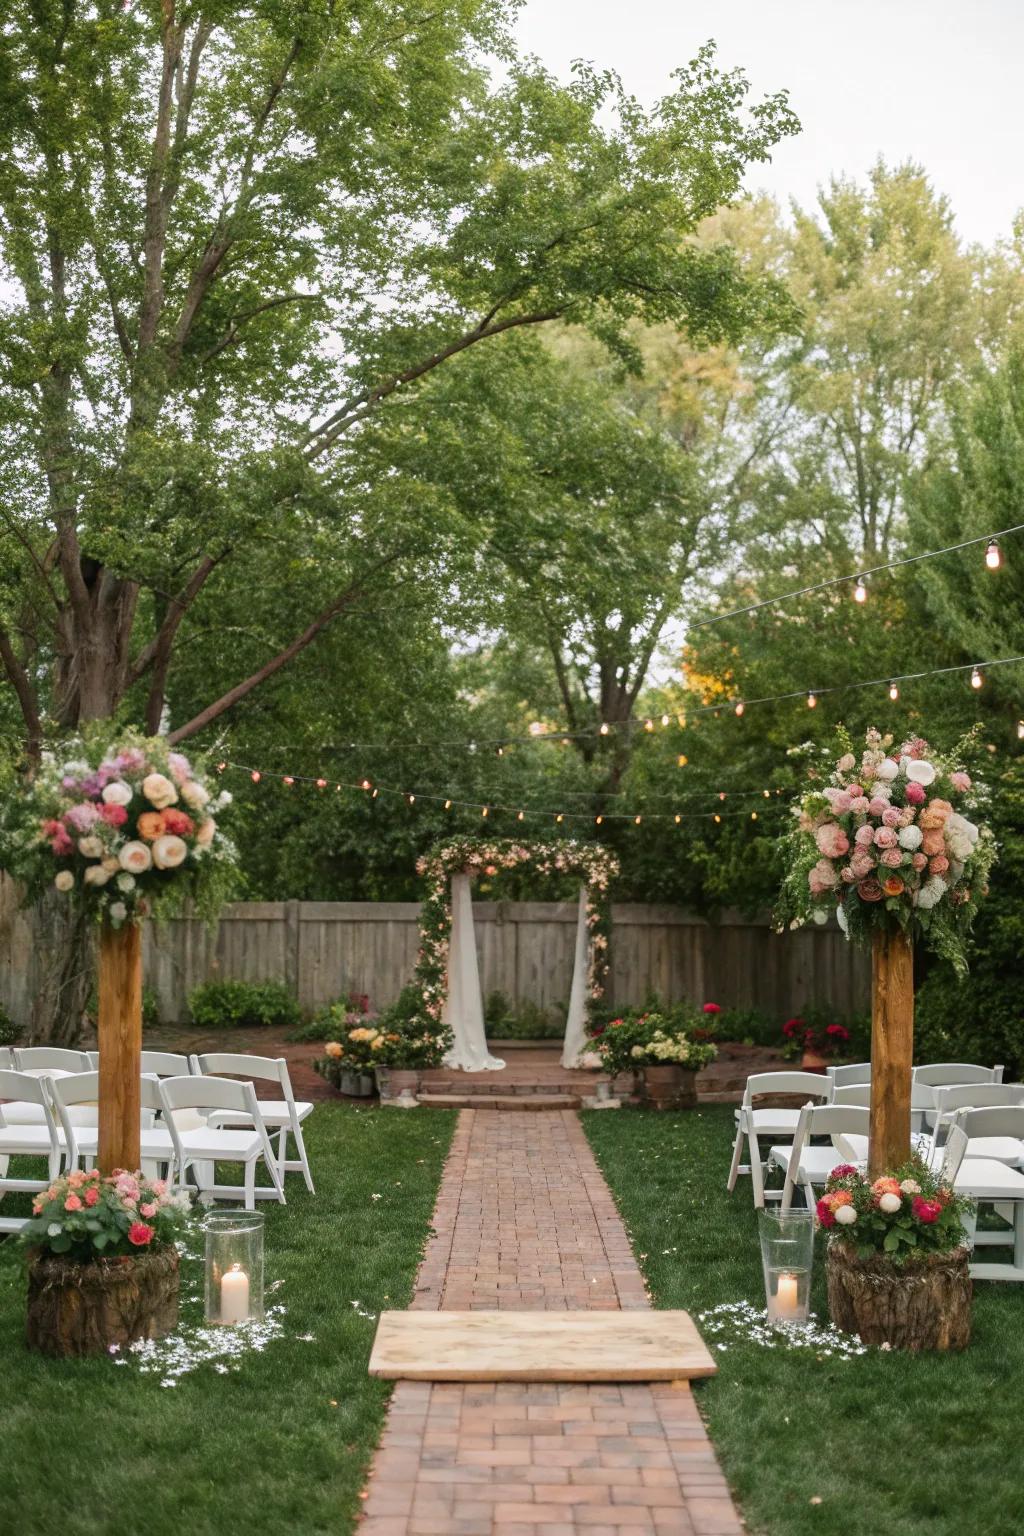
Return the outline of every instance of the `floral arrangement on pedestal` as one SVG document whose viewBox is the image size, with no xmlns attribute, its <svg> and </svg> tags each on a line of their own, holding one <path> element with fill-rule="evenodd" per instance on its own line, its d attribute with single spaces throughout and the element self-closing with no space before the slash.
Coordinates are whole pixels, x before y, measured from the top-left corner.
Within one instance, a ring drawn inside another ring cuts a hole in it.
<svg viewBox="0 0 1024 1536">
<path fill-rule="evenodd" d="M 445 841 L 419 860 L 416 871 L 426 879 L 427 891 L 420 914 L 420 941 L 415 972 L 425 1014 L 436 1025 L 441 1019 L 446 996 L 448 958 L 452 919 L 450 886 L 453 875 L 490 876 L 528 866 L 540 877 L 571 877 L 586 887 L 586 915 L 590 939 L 586 994 L 588 1014 L 603 998 L 608 968 L 611 921 L 610 886 L 620 867 L 616 856 L 599 844 L 570 841 L 526 844 L 508 840 L 485 842 L 470 837 Z"/>
<path fill-rule="evenodd" d="M 115 929 L 193 898 L 200 913 L 212 913 L 219 904 L 234 861 L 234 848 L 218 827 L 217 815 L 232 802 L 229 792 L 211 790 L 203 768 L 169 747 L 164 739 L 127 734 L 114 744 L 99 736 L 67 743 L 60 753 L 44 752 L 39 768 L 20 795 L 12 796 L 6 811 L 0 847 L 5 868 L 25 885 L 31 899 L 52 889 L 85 906 Z"/>
<path fill-rule="evenodd" d="M 188 1192 L 173 1193 L 165 1181 L 121 1170 L 103 1179 L 96 1169 L 87 1172 L 74 1171 L 58 1178 L 33 1198 L 32 1215 L 19 1232 L 19 1240 L 29 1248 L 56 1255 L 66 1254 L 76 1258 L 132 1256 L 140 1251 L 173 1243 L 179 1235 L 192 1205 Z"/>
<path fill-rule="evenodd" d="M 897 926 L 912 938 L 919 936 L 960 970 L 966 969 L 966 940 L 997 851 L 991 832 L 972 819 L 984 797 L 961 764 L 968 737 L 948 758 L 933 752 L 924 738 L 910 737 L 897 746 L 893 737 L 871 728 L 859 756 L 849 736 L 840 732 L 842 750 L 826 785 L 811 787 L 797 807 L 798 824 L 788 838 L 788 858 L 778 917 L 795 928 L 809 919 L 823 924 L 833 912 L 849 938 L 866 943 L 877 930 Z"/>
<path fill-rule="evenodd" d="M 717 1048 L 711 1041 L 694 1038 L 692 1033 L 699 1028 L 699 1016 L 685 1004 L 678 1004 L 667 1013 L 634 1010 L 604 1025 L 595 1026 L 589 1031 L 594 1050 L 601 1057 L 603 1069 L 610 1075 L 656 1066 L 678 1066 L 690 1071 L 697 1071 L 717 1057 Z"/>
</svg>

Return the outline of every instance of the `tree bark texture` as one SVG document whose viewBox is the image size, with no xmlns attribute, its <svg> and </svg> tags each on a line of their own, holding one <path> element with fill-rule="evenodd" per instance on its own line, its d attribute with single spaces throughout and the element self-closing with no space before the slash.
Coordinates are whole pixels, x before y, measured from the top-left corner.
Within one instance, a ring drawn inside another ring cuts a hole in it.
<svg viewBox="0 0 1024 1536">
<path fill-rule="evenodd" d="M 44 897 L 35 910 L 34 938 L 37 956 L 31 1014 L 29 1022 L 29 1041 L 33 1044 L 45 1043 L 72 1048 L 77 1047 L 95 976 L 95 925 L 83 909 L 58 893 Z"/>
<path fill-rule="evenodd" d="M 123 1347 L 136 1340 L 162 1338 L 176 1327 L 178 1319 L 179 1257 L 173 1245 L 128 1257 L 99 1258 L 85 1262 L 71 1260 L 67 1256 L 37 1253 L 29 1261 L 26 1341 L 29 1349 L 49 1356 L 80 1357 L 107 1353 L 112 1345 Z"/>
<path fill-rule="evenodd" d="M 140 1084 L 142 1017 L 141 925 L 126 922 L 119 930 L 105 924 L 100 939 L 99 996 L 97 1039 L 99 1054 L 99 1124 L 98 1165 L 104 1176 L 119 1168 L 136 1171 L 140 1161 Z"/>
<path fill-rule="evenodd" d="M 847 1244 L 831 1239 L 828 1246 L 826 1262 L 828 1304 L 832 1320 L 841 1331 L 859 1335 L 863 1343 L 874 1346 L 885 1344 L 908 1351 L 964 1349 L 970 1341 L 972 1292 L 967 1248 L 930 1256 L 899 1267 L 880 1254 L 861 1261 Z"/>
<path fill-rule="evenodd" d="M 872 956 L 872 1019 L 869 1172 L 874 1178 L 906 1162 L 910 1154 L 911 1085 L 913 1050 L 913 949 L 911 941 L 899 930 L 875 932 Z"/>
</svg>

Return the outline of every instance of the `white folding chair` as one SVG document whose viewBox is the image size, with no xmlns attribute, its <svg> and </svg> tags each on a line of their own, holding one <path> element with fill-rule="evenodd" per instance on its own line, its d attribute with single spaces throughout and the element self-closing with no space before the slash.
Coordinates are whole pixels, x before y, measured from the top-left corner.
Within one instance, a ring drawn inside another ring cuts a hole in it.
<svg viewBox="0 0 1024 1536">
<path fill-rule="evenodd" d="M 1024 1083 L 974 1083 L 933 1088 L 934 1105 L 924 1116 L 933 1129 L 933 1145 L 938 1145 L 943 1127 L 951 1125 L 961 1110 L 979 1108 L 1014 1106 L 1024 1102 Z"/>
<path fill-rule="evenodd" d="M 843 1142 L 847 1134 L 868 1135 L 870 1111 L 863 1106 L 807 1103 L 801 1111 L 792 1144 L 773 1146 L 770 1153 L 770 1162 L 785 1173 L 781 1210 L 785 1213 L 790 1209 L 793 1193 L 798 1184 L 802 1187 L 809 1210 L 815 1206 L 814 1184 L 823 1185 L 834 1168 L 844 1162 L 858 1163 L 860 1159 L 851 1156 L 849 1146 Z M 831 1145 L 815 1146 L 810 1143 L 813 1136 L 829 1136 Z"/>
<path fill-rule="evenodd" d="M 192 1074 L 194 1058 L 184 1053 L 144 1049 L 141 1053 L 141 1073 L 160 1077 L 186 1076 Z"/>
<path fill-rule="evenodd" d="M 276 1198 L 284 1205 L 285 1199 L 282 1179 L 252 1082 L 240 1082 L 220 1077 L 194 1075 L 152 1080 L 164 1107 L 164 1119 L 172 1138 L 182 1182 L 191 1170 L 202 1193 L 221 1199 L 236 1199 L 244 1195 L 246 1210 L 254 1210 L 256 1198 Z M 240 1115 L 240 1123 L 234 1128 L 217 1126 L 208 1122 L 186 1129 L 177 1113 L 183 1109 Z M 242 1162 L 244 1170 L 244 1187 L 217 1184 L 213 1179 L 217 1162 Z M 261 1160 L 265 1162 L 273 1183 L 272 1190 L 255 1186 L 256 1166 Z M 210 1173 L 202 1166 L 207 1163 L 215 1165 Z"/>
<path fill-rule="evenodd" d="M 295 1100 L 285 1058 L 270 1058 L 228 1053 L 207 1053 L 193 1058 L 194 1065 L 201 1074 L 272 1082 L 279 1086 L 282 1096 L 280 1100 L 259 1098 L 258 1103 L 264 1123 L 271 1134 L 277 1132 L 277 1161 L 282 1180 L 288 1171 L 302 1172 L 309 1193 L 315 1192 L 302 1132 L 302 1123 L 313 1111 L 314 1103 Z M 217 1113 L 210 1119 L 223 1127 L 247 1123 L 242 1117 L 232 1113 Z M 292 1160 L 287 1160 L 287 1141 L 290 1133 L 293 1139 L 298 1157 Z"/>
<path fill-rule="evenodd" d="M 914 1081 L 934 1087 L 980 1083 L 989 1083 L 998 1084 L 1002 1082 L 1004 1069 L 1002 1065 L 989 1067 L 968 1063 L 933 1063 L 912 1068 Z"/>
<path fill-rule="evenodd" d="M 982 1246 L 1013 1246 L 1013 1255 L 1011 1264 L 971 1262 L 970 1271 L 972 1279 L 1024 1282 L 1024 1176 L 1019 1170 L 989 1158 L 965 1156 L 953 1183 L 954 1190 L 975 1202 L 975 1211 L 967 1216 L 964 1222 L 972 1249 Z M 990 1203 L 1011 1225 L 1002 1230 L 977 1229 L 977 1207 Z M 955 1126 L 951 1136 L 960 1128 Z"/>
<path fill-rule="evenodd" d="M 28 1103 L 38 1107 L 42 1118 L 35 1124 L 7 1124 L 4 1102 L 0 1102 L 0 1200 L 7 1192 L 24 1192 L 34 1194 L 46 1189 L 59 1174 L 61 1163 L 61 1148 L 57 1127 L 50 1104 L 48 1083 L 35 1076 L 10 1069 L 0 1069 L 0 1101 L 9 1100 Z M 11 1156 L 43 1157 L 48 1161 L 48 1178 L 8 1177 Z M 0 1231 L 11 1232 L 20 1230 L 28 1217 L 0 1217 Z"/>
<path fill-rule="evenodd" d="M 1024 1158 L 1024 1104 L 962 1109 L 958 1111 L 955 1123 L 968 1140 L 966 1156 L 970 1158 L 985 1158 L 1019 1168 Z"/>
<path fill-rule="evenodd" d="M 91 1070 L 89 1052 L 57 1047 L 14 1047 L 13 1052 L 15 1070 L 25 1073 L 51 1073 L 55 1070 L 70 1073 L 74 1073 Z"/>
<path fill-rule="evenodd" d="M 736 1132 L 726 1189 L 731 1193 L 741 1172 L 751 1174 L 755 1208 L 764 1206 L 763 1164 L 758 1138 L 763 1137 L 777 1141 L 795 1134 L 801 1111 L 797 1107 L 757 1108 L 753 1101 L 759 1097 L 800 1096 L 806 1101 L 808 1095 L 828 1102 L 832 1092 L 832 1081 L 824 1076 L 795 1070 L 756 1074 L 748 1077 L 740 1107 L 736 1110 Z M 741 1160 L 744 1138 L 747 1142 L 749 1162 L 742 1165 Z"/>
<path fill-rule="evenodd" d="M 831 1065 L 826 1068 L 827 1074 L 832 1080 L 836 1088 L 857 1085 L 869 1084 L 871 1080 L 871 1063 L 867 1062 L 842 1065 Z"/>
<path fill-rule="evenodd" d="M 836 1085 L 830 1102 L 839 1105 L 852 1105 L 858 1107 L 870 1108 L 871 1092 L 871 1085 L 867 1081 L 859 1083 L 853 1083 L 846 1085 Z"/>
<path fill-rule="evenodd" d="M 87 1169 L 94 1164 L 98 1151 L 98 1113 L 99 1073 L 91 1072 L 50 1080 L 48 1085 L 59 1126 L 69 1172 L 78 1167 L 80 1160 Z M 144 1164 L 166 1165 L 168 1182 L 174 1182 L 175 1147 L 168 1127 L 154 1124 L 156 1114 L 162 1111 L 163 1103 L 158 1093 L 155 1079 L 143 1077 L 140 1082 L 140 1161 Z"/>
<path fill-rule="evenodd" d="M 15 1070 L 14 1065 L 13 1053 L 11 1047 L 0 1047 L 0 1070 Z"/>
</svg>

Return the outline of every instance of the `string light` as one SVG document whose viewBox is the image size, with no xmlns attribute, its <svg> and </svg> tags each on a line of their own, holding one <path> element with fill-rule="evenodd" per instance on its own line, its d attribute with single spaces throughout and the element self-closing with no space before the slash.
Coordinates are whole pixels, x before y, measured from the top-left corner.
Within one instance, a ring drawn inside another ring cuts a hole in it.
<svg viewBox="0 0 1024 1536">
<path fill-rule="evenodd" d="M 767 788 L 762 791 L 764 799 L 770 799 L 772 793 Z"/>
<path fill-rule="evenodd" d="M 529 729 L 529 734 L 535 737 L 543 735 L 545 731 L 545 727 L 543 723 L 538 721 L 530 722 Z"/>
<path fill-rule="evenodd" d="M 666 713 L 661 715 L 661 723 L 663 727 L 667 727 L 669 725 L 671 717 Z"/>
<path fill-rule="evenodd" d="M 444 809 L 447 811 L 452 808 L 452 802 L 450 798 L 445 800 L 444 805 Z"/>
<path fill-rule="evenodd" d="M 983 685 L 984 680 L 982 674 L 977 666 L 974 666 L 971 673 L 970 683 L 972 688 L 976 690 L 980 689 Z"/>
<path fill-rule="evenodd" d="M 1017 724 L 1017 733 L 1018 739 L 1024 740 L 1024 720 L 1019 720 Z"/>
<path fill-rule="evenodd" d="M 557 813 L 555 817 L 556 823 L 561 824 L 564 819 L 563 813 Z"/>
<path fill-rule="evenodd" d="M 486 805 L 482 807 L 481 814 L 483 818 L 487 818 L 489 813 L 489 809 Z"/>
<path fill-rule="evenodd" d="M 606 721 L 601 723 L 599 734 L 606 737 L 609 734 L 610 728 Z"/>
<path fill-rule="evenodd" d="M 365 791 L 370 790 L 372 786 L 371 781 L 365 778 L 361 782 L 361 788 Z"/>
<path fill-rule="evenodd" d="M 283 776 L 283 781 L 284 785 L 289 786 L 294 785 L 295 781 L 294 777 L 289 775 Z"/>
<path fill-rule="evenodd" d="M 604 819 L 602 814 L 598 814 L 595 818 L 595 825 L 601 825 Z"/>
<path fill-rule="evenodd" d="M 318 789 L 322 790 L 327 787 L 327 780 L 319 777 L 316 781 L 316 785 Z"/>
<path fill-rule="evenodd" d="M 685 767 L 688 763 L 688 758 L 686 754 L 679 754 L 677 757 L 677 767 Z"/>
<path fill-rule="evenodd" d="M 217 764 L 217 773 L 223 773 L 227 767 L 227 763 L 225 761 L 222 761 Z"/>
<path fill-rule="evenodd" d="M 737 717 L 743 717 L 745 706 L 743 701 L 738 701 L 735 706 L 734 712 Z"/>
<path fill-rule="evenodd" d="M 857 579 L 853 594 L 853 598 L 857 603 L 862 604 L 866 602 L 868 595 L 864 577 L 860 575 Z"/>
<path fill-rule="evenodd" d="M 407 798 L 407 802 L 411 807 L 415 802 L 416 797 L 414 793 L 408 793 L 406 797 Z"/>
<path fill-rule="evenodd" d="M 644 729 L 648 732 L 653 732 L 655 728 L 653 720 L 648 718 L 644 723 Z"/>
<path fill-rule="evenodd" d="M 521 809 L 520 809 L 517 816 L 517 821 L 522 822 L 525 818 L 525 812 Z"/>
<path fill-rule="evenodd" d="M 683 817 L 677 813 L 674 817 L 675 824 L 677 825 L 681 824 Z"/>
<path fill-rule="evenodd" d="M 985 562 L 988 569 L 995 570 L 1000 568 L 1002 561 L 1000 546 L 997 539 L 994 537 L 989 540 L 986 548 L 985 557 Z"/>
<path fill-rule="evenodd" d="M 637 814 L 634 819 L 634 824 L 638 826 L 641 824 L 642 818 L 640 814 Z"/>
<path fill-rule="evenodd" d="M 888 693 L 888 697 L 892 702 L 896 702 L 899 697 L 899 689 L 897 684 L 894 681 L 889 684 Z"/>
<path fill-rule="evenodd" d="M 812 709 L 816 707 L 818 702 L 816 694 L 812 691 L 809 691 L 806 698 L 807 707 Z"/>
<path fill-rule="evenodd" d="M 758 814 L 756 810 L 751 812 L 751 821 L 758 821 Z"/>
<path fill-rule="evenodd" d="M 722 818 L 720 814 L 715 813 L 713 819 L 716 824 L 720 824 Z"/>
<path fill-rule="evenodd" d="M 504 746 L 499 745 L 496 750 L 496 754 L 499 758 L 504 756 Z"/>
<path fill-rule="evenodd" d="M 723 802 L 726 800 L 726 792 L 720 790 L 719 795 L 719 800 Z"/>
<path fill-rule="evenodd" d="M 253 783 L 259 783 L 262 776 L 259 770 L 253 770 L 250 776 Z"/>
<path fill-rule="evenodd" d="M 371 798 L 374 799 L 378 798 L 379 794 L 379 788 L 374 787 Z"/>
</svg>

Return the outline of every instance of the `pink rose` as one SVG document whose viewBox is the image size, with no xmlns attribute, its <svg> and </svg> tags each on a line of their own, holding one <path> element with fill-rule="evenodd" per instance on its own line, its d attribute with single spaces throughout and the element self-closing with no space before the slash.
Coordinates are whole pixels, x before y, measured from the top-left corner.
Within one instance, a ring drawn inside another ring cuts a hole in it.
<svg viewBox="0 0 1024 1536">
<path fill-rule="evenodd" d="M 854 854 L 851 860 L 850 867 L 855 876 L 859 880 L 870 874 L 875 866 L 875 860 L 865 849 L 858 849 Z"/>
<path fill-rule="evenodd" d="M 869 803 L 869 813 L 876 818 L 882 817 L 889 804 L 888 800 L 878 796 L 873 796 Z"/>
<path fill-rule="evenodd" d="M 927 856 L 921 852 L 915 852 L 912 857 L 912 864 L 914 869 L 920 871 L 927 867 L 928 860 Z"/>
<path fill-rule="evenodd" d="M 933 1224 L 942 1213 L 943 1207 L 939 1201 L 927 1199 L 921 1196 L 915 1196 L 912 1201 L 912 1210 L 914 1217 L 924 1224 Z"/>
<path fill-rule="evenodd" d="M 940 830 L 931 829 L 925 832 L 922 840 L 921 851 L 928 856 L 938 855 L 944 853 L 945 845 L 943 835 Z"/>
<path fill-rule="evenodd" d="M 827 858 L 839 858 L 849 850 L 850 845 L 847 835 L 837 823 L 828 822 L 819 828 L 815 836 L 815 841 L 820 852 Z"/>
<path fill-rule="evenodd" d="M 852 864 L 844 866 L 841 872 L 841 878 L 843 882 L 850 884 L 855 883 L 858 877 Z M 865 869 L 864 873 L 868 873 Z"/>
<path fill-rule="evenodd" d="M 940 875 L 946 872 L 949 867 L 949 860 L 943 855 L 935 855 L 930 858 L 928 866 L 931 873 Z"/>
<path fill-rule="evenodd" d="M 847 786 L 847 791 L 852 799 L 863 796 L 863 787 L 858 783 L 853 783 Z"/>
<path fill-rule="evenodd" d="M 98 1188 L 94 1186 L 86 1190 L 84 1197 L 84 1204 L 88 1207 L 94 1207 L 98 1202 L 100 1197 Z"/>
<path fill-rule="evenodd" d="M 140 1215 L 146 1218 L 153 1218 L 157 1213 L 159 1208 L 157 1202 L 147 1202 L 140 1205 L 139 1209 Z"/>
<path fill-rule="evenodd" d="M 874 840 L 874 829 L 868 825 L 864 825 L 857 829 L 854 839 L 855 843 L 862 848 L 870 846 Z"/>
<path fill-rule="evenodd" d="M 867 797 L 862 794 L 852 797 L 850 807 L 851 811 L 857 814 L 867 814 L 869 807 L 869 801 Z"/>
<path fill-rule="evenodd" d="M 126 808 L 122 805 L 113 803 L 103 805 L 100 809 L 100 815 L 103 821 L 109 825 L 116 827 L 122 826 L 126 823 L 128 816 Z"/>
<path fill-rule="evenodd" d="M 127 1234 L 129 1242 L 135 1246 L 145 1246 L 150 1243 L 154 1235 L 154 1229 L 141 1222 L 134 1222 L 130 1227 Z"/>
<path fill-rule="evenodd" d="M 955 789 L 960 792 L 966 792 L 971 788 L 972 780 L 967 772 L 957 771 L 950 774 L 950 781 Z"/>
<path fill-rule="evenodd" d="M 910 780 L 905 787 L 905 797 L 908 803 L 915 805 L 919 805 L 925 802 L 926 796 L 926 792 L 923 786 Z"/>
<path fill-rule="evenodd" d="M 851 807 L 851 798 L 847 791 L 840 789 L 831 789 L 826 791 L 826 795 L 829 800 L 833 814 L 837 816 L 848 812 Z"/>
<path fill-rule="evenodd" d="M 873 841 L 876 846 L 883 849 L 893 847 L 896 842 L 896 833 L 891 827 L 884 825 L 879 827 L 875 831 Z"/>
<path fill-rule="evenodd" d="M 882 820 L 884 825 L 890 827 L 898 827 L 900 823 L 901 812 L 898 808 L 890 805 L 886 809 L 882 814 Z"/>
<path fill-rule="evenodd" d="M 881 855 L 880 863 L 886 867 L 895 868 L 899 867 L 902 861 L 902 851 L 897 847 L 885 849 Z"/>
<path fill-rule="evenodd" d="M 82 1209 L 82 1200 L 75 1194 L 70 1194 L 64 1202 L 64 1209 L 69 1212 L 75 1212 Z"/>
</svg>

